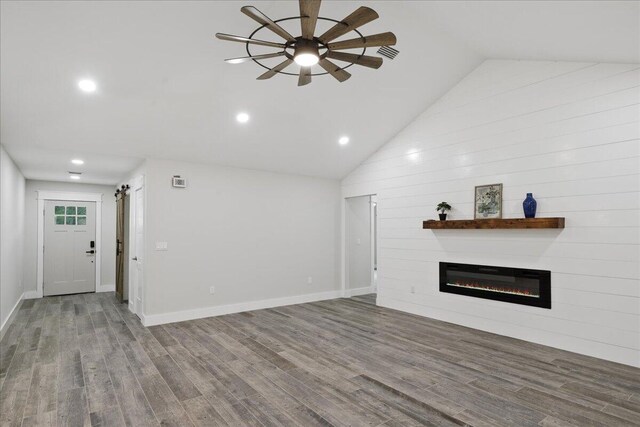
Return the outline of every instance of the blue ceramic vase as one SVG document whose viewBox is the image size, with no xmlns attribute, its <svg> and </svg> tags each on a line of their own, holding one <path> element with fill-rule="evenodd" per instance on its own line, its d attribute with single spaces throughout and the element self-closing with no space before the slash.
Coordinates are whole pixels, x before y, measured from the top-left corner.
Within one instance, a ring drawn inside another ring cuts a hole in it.
<svg viewBox="0 0 640 427">
<path fill-rule="evenodd" d="M 527 195 L 524 201 L 523 202 L 523 207 L 525 218 L 535 218 L 536 211 L 537 207 L 537 203 L 535 199 L 533 197 L 532 193 L 527 193 Z"/>
</svg>

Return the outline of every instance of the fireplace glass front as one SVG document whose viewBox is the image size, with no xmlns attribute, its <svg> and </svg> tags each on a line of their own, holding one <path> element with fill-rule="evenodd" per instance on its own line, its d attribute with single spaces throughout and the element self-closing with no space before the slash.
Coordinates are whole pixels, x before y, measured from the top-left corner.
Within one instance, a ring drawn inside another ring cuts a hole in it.
<svg viewBox="0 0 640 427">
<path fill-rule="evenodd" d="M 515 268 L 440 262 L 440 291 L 525 305 L 535 306 L 545 308 L 551 308 L 550 279 L 550 271 Z"/>
</svg>

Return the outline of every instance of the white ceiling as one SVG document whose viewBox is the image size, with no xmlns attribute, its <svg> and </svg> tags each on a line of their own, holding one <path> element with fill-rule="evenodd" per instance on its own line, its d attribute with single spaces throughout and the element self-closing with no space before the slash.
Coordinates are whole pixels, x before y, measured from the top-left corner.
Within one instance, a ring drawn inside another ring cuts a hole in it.
<svg viewBox="0 0 640 427">
<path fill-rule="evenodd" d="M 213 36 L 217 31 L 246 36 L 258 25 L 238 10 L 247 1 L 177 2 L 53 2 L 0 2 L 1 142 L 28 178 L 66 180 L 72 157 L 85 158 L 83 182 L 115 183 L 145 158 L 165 158 L 335 178 L 342 178 L 486 58 L 631 62 L 640 62 L 639 2 L 471 2 L 324 1 L 320 16 L 340 19 L 361 5 L 371 6 L 381 18 L 361 28 L 365 35 L 392 30 L 397 35 L 400 54 L 377 70 L 353 66 L 351 79 L 341 84 L 329 76 L 315 78 L 313 84 L 298 89 L 296 77 L 278 76 L 263 82 L 254 79 L 264 71 L 255 64 L 226 65 L 222 59 L 244 55 L 244 44 L 217 41 Z M 259 1 L 254 4 L 273 19 L 297 15 L 297 1 Z M 91 96 L 77 91 L 77 80 L 87 77 L 95 79 L 100 87 Z M 248 125 L 237 124 L 233 117 L 240 111 L 252 114 Z M 341 148 L 336 141 L 343 133 L 351 137 L 351 144 Z M 278 37 L 264 30 L 260 37 L 276 41 Z M 286 27 L 296 33 L 297 26 Z M 278 58 L 266 63 L 276 65 Z"/>
<path fill-rule="evenodd" d="M 81 172 L 81 182 L 86 183 L 111 185 L 117 183 L 119 179 L 127 176 L 141 163 L 140 159 L 123 156 L 116 156 L 109 154 L 97 154 L 84 151 L 62 150 L 50 150 L 24 144 L 11 145 L 11 156 L 18 165 L 25 176 L 31 179 L 54 181 L 70 181 L 68 172 Z M 72 164 L 69 160 L 77 158 L 83 159 L 85 163 L 79 166 Z"/>
<path fill-rule="evenodd" d="M 425 15 L 427 22 L 466 44 L 485 57 L 493 59 L 510 59 L 634 63 L 640 63 L 640 2 L 636 1 L 477 1 L 429 2 L 426 6 L 429 11 Z"/>
</svg>

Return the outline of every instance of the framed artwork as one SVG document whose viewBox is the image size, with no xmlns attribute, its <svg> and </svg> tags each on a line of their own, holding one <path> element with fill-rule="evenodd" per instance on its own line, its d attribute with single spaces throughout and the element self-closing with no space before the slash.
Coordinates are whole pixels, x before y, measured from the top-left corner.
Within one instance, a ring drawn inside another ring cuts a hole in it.
<svg viewBox="0 0 640 427">
<path fill-rule="evenodd" d="M 502 184 L 491 184 L 489 185 L 475 186 L 474 219 L 493 219 L 502 217 L 502 192 L 503 188 Z"/>
</svg>

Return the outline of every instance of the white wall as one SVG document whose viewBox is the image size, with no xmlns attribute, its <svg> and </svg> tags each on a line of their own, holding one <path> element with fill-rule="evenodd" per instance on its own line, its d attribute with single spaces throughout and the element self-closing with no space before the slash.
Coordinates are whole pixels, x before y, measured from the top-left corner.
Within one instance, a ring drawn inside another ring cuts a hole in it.
<svg viewBox="0 0 640 427">
<path fill-rule="evenodd" d="M 373 268 L 372 264 L 371 213 L 371 196 L 361 196 L 352 198 L 346 199 L 345 204 L 346 216 L 346 228 L 345 226 L 346 236 L 347 264 L 346 268 L 348 276 L 347 285 L 348 289 L 370 288 L 372 283 L 372 276 Z"/>
<path fill-rule="evenodd" d="M 379 212 L 378 304 L 438 319 L 640 367 L 640 298 L 639 265 L 640 222 L 639 65 L 488 60 L 342 181 L 344 197 L 377 193 Z M 548 310 L 438 292 L 438 265 L 440 261 L 545 269 L 552 271 L 552 310 Z M 521 201 L 531 191 L 538 202 L 538 216 L 566 216 L 565 230 L 421 230 L 423 219 L 436 218 L 435 205 L 442 200 L 452 203 L 451 219 L 473 218 L 473 186 L 500 182 L 504 183 L 504 217 L 523 217 Z"/>
<path fill-rule="evenodd" d="M 330 293 L 335 296 L 339 289 L 340 181 L 241 169 L 169 161 L 147 160 L 144 167 L 146 191 L 145 265 L 144 320 L 148 324 L 205 316 L 227 311 L 237 311 L 240 305 L 260 301 Z M 188 188 L 178 189 L 170 187 L 173 174 L 187 178 Z M 156 251 L 156 242 L 168 242 L 168 251 Z M 215 295 L 209 292 L 211 286 L 215 286 Z M 310 275 L 313 283 L 307 283 Z"/>
<path fill-rule="evenodd" d="M 3 331 L 5 323 L 11 315 L 13 310 L 21 299 L 23 294 L 22 269 L 23 258 L 22 252 L 24 233 L 24 208 L 25 202 L 24 198 L 25 180 L 21 172 L 0 144 L 0 326 Z"/>
<path fill-rule="evenodd" d="M 85 193 L 102 193 L 102 239 L 101 248 L 98 248 L 101 259 L 101 284 L 104 291 L 110 287 L 115 288 L 115 241 L 116 237 L 115 230 L 116 219 L 115 186 L 96 185 L 76 183 L 31 180 L 27 180 L 25 196 L 25 234 L 24 257 L 24 270 L 23 275 L 25 292 L 36 291 L 37 285 L 37 214 L 37 190 Z"/>
</svg>

